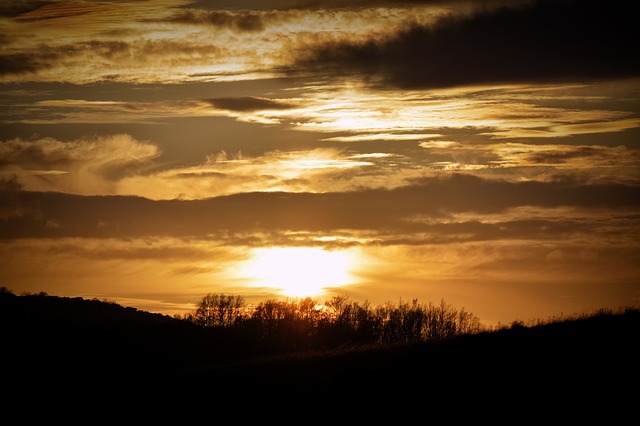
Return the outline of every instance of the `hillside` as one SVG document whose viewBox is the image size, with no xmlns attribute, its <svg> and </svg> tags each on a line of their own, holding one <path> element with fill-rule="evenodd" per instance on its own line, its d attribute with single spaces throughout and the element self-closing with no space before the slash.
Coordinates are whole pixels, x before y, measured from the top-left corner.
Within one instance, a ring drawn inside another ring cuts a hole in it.
<svg viewBox="0 0 640 426">
<path fill-rule="evenodd" d="M 640 311 L 629 309 L 615 313 L 603 312 L 575 319 L 530 327 L 518 326 L 436 342 L 386 347 L 341 348 L 323 352 L 286 354 L 268 356 L 259 345 L 244 341 L 220 330 L 202 329 L 180 320 L 100 301 L 39 295 L 23 296 L 0 292 L 0 317 L 3 340 L 2 363 L 12 374 L 5 376 L 5 387 L 52 398 L 61 382 L 78 390 L 75 399 L 99 391 L 108 383 L 126 394 L 133 391 L 163 396 L 177 402 L 183 393 L 175 390 L 189 390 L 190 398 L 206 397 L 219 403 L 237 401 L 273 404 L 285 403 L 298 407 L 357 400 L 374 407 L 396 407 L 408 404 L 434 408 L 442 402 L 526 405 L 536 402 L 539 410 L 552 406 L 611 411 L 610 415 L 616 415 L 637 406 L 640 350 Z"/>
<path fill-rule="evenodd" d="M 535 413 L 545 412 L 553 407 L 585 414 L 585 408 L 594 414 L 602 410 L 607 412 L 610 419 L 625 412 L 631 414 L 638 405 L 640 372 L 640 311 L 631 311 L 615 315 L 604 314 L 587 318 L 532 327 L 521 327 L 458 337 L 445 341 L 384 348 L 365 348 L 308 356 L 291 356 L 199 369 L 198 379 L 242 383 L 243 393 L 253 399 L 284 400 L 298 404 L 311 404 L 317 400 L 340 401 L 356 398 L 365 401 L 367 406 L 400 407 L 412 405 L 435 408 L 440 404 L 495 404 L 527 407 Z M 269 384 L 267 393 L 263 384 Z"/>
</svg>

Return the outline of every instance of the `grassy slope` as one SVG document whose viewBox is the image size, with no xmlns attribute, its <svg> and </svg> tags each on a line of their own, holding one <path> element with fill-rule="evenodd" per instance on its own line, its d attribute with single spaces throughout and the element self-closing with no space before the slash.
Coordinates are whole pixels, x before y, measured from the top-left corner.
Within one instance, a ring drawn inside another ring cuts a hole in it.
<svg viewBox="0 0 640 426">
<path fill-rule="evenodd" d="M 270 358 L 258 356 L 251 346 L 235 347 L 229 336 L 213 334 L 168 317 L 104 302 L 43 296 L 19 296 L 0 294 L 0 315 L 3 340 L 2 365 L 6 367 L 5 386 L 15 390 L 14 396 L 58 398 L 57 389 L 64 384 L 70 397 L 86 401 L 88 395 L 102 394 L 106 388 L 119 390 L 108 394 L 130 402 L 132 395 L 154 395 L 155 400 L 206 402 L 224 407 L 230 403 L 282 405 L 295 409 L 305 407 L 348 407 L 389 414 L 401 410 L 429 411 L 474 406 L 486 409 L 495 405 L 528 411 L 530 416 L 560 412 L 568 420 L 593 412 L 610 420 L 623 415 L 637 416 L 640 343 L 640 312 L 636 310 L 598 315 L 532 327 L 517 327 L 438 342 L 382 348 L 351 348 L 311 354 L 293 354 Z M 450 415 L 463 414 L 454 409 Z"/>
</svg>

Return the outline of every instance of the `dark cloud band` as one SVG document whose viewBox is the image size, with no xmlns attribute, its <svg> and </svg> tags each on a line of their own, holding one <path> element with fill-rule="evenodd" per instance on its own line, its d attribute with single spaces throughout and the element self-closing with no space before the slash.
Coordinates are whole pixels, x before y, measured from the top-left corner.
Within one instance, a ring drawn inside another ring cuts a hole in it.
<svg viewBox="0 0 640 426">
<path fill-rule="evenodd" d="M 486 180 L 466 175 L 455 175 L 450 178 L 419 181 L 415 185 L 391 190 L 369 190 L 360 192 L 315 194 L 309 193 L 275 193 L 271 192 L 247 193 L 201 200 L 170 200 L 154 201 L 137 197 L 115 196 L 79 196 L 66 194 L 5 191 L 0 194 L 3 209 L 0 224 L 0 235 L 4 238 L 47 237 L 141 237 L 155 235 L 178 236 L 204 236 L 221 232 L 234 232 L 241 233 L 286 231 L 331 232 L 348 229 L 380 233 L 391 232 L 399 235 L 418 230 L 424 231 L 424 223 L 411 222 L 409 218 L 419 216 L 437 218 L 453 213 L 466 212 L 479 215 L 504 212 L 512 208 L 527 206 L 552 208 L 566 206 L 577 208 L 637 208 L 640 204 L 640 187 L 616 184 L 585 185 L 567 181 L 510 183 L 503 181 Z M 513 230 L 517 225 L 512 224 L 508 227 Z"/>
<path fill-rule="evenodd" d="M 372 41 L 360 44 L 341 42 L 316 47 L 312 53 L 299 61 L 298 67 L 316 72 L 358 73 L 368 78 L 401 87 L 437 87 L 496 82 L 549 81 L 562 81 L 635 76 L 640 75 L 640 63 L 634 59 L 634 51 L 640 43 L 640 28 L 635 21 L 639 10 L 638 3 L 618 0 L 609 1 L 540 0 L 528 6 L 491 9 L 463 19 L 459 16 L 446 19 L 433 27 L 413 26 L 383 41 Z"/>
</svg>

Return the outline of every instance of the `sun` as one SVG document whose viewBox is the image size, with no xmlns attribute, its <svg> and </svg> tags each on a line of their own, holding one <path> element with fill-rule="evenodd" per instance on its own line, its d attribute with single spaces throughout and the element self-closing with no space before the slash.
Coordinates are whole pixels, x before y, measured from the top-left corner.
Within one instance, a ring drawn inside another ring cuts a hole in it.
<svg viewBox="0 0 640 426">
<path fill-rule="evenodd" d="M 284 248 L 263 248 L 253 249 L 252 257 L 243 268 L 244 275 L 251 279 L 256 286 L 271 287 L 283 296 L 292 297 L 312 297 L 321 295 L 328 288 L 344 286 L 351 283 L 353 278 L 349 272 L 353 262 L 350 254 L 346 251 L 329 251 L 321 248 L 305 247 L 288 247 Z"/>
</svg>

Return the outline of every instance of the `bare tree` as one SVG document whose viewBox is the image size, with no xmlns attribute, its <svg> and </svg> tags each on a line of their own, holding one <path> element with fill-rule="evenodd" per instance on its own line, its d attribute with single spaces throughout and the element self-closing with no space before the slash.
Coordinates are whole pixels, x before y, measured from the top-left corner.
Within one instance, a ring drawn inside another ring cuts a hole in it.
<svg viewBox="0 0 640 426">
<path fill-rule="evenodd" d="M 204 326 L 209 326 L 230 327 L 234 325 L 241 319 L 245 302 L 243 297 L 238 295 L 229 295 L 210 293 L 202 297 L 198 304 L 195 314 L 195 322 Z"/>
</svg>

